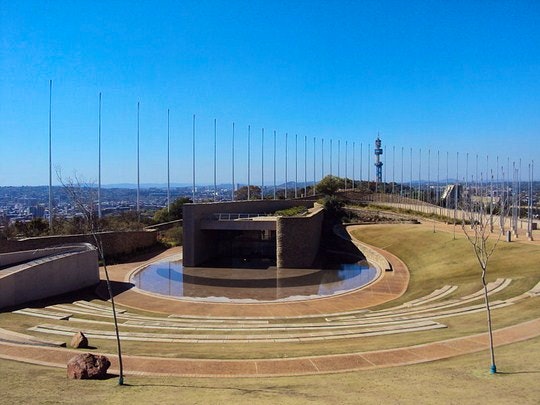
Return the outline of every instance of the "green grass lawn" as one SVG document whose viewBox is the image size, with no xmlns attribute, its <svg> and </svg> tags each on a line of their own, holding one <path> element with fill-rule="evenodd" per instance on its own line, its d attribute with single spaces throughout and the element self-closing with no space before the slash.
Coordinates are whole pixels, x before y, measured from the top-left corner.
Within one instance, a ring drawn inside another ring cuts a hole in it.
<svg viewBox="0 0 540 405">
<path fill-rule="evenodd" d="M 537 404 L 540 397 L 540 357 L 540 337 L 528 341 L 501 347 L 496 351 L 499 374 L 491 376 L 488 372 L 489 364 L 487 351 L 435 362 L 401 367 L 338 374 L 294 377 L 266 378 L 216 378 L 128 377 L 126 386 L 118 387 L 116 378 L 101 381 L 79 380 L 68 380 L 64 370 L 0 360 L 0 385 L 2 389 L 1 403 L 10 404 L 93 404 L 97 403 L 118 404 L 258 404 L 401 404 Z"/>
<path fill-rule="evenodd" d="M 496 348 L 497 366 L 501 374 L 489 376 L 489 357 L 487 351 L 436 362 L 411 366 L 329 375 L 252 379 L 209 379 L 140 377 L 128 377 L 129 386 L 118 387 L 115 379 L 100 381 L 70 381 L 65 378 L 65 371 L 61 370 L 0 360 L 0 385 L 2 392 L 0 403 L 95 403 L 103 400 L 109 403 L 227 403 L 236 404 L 373 403 L 504 403 L 537 404 L 540 399 L 540 338 Z M 478 291 L 481 287 L 479 266 L 469 243 L 460 234 L 455 241 L 451 233 L 433 230 L 427 225 L 372 225 L 363 227 L 354 233 L 358 239 L 394 253 L 408 265 L 411 275 L 409 287 L 405 294 L 397 300 L 379 307 L 390 307 L 428 294 L 446 284 L 460 286 L 449 298 L 455 298 Z M 164 344 L 124 341 L 123 346 L 124 353 L 172 357 L 210 358 L 275 358 L 375 350 L 424 343 L 486 331 L 485 312 L 441 319 L 448 329 L 365 338 L 295 344 Z M 494 295 L 493 299 L 503 299 L 519 295 L 533 287 L 540 279 L 540 247 L 530 244 L 501 242 L 489 263 L 488 282 L 500 277 L 512 278 L 512 283 L 503 291 Z M 539 298 L 529 298 L 517 304 L 493 312 L 494 329 L 519 323 L 540 316 Z M 8 313 L 0 313 L 0 327 L 27 333 L 28 327 L 42 323 L 64 323 Z M 91 343 L 101 352 L 115 353 L 115 341 L 94 339 Z M 98 325 L 89 324 L 91 329 L 101 329 Z M 56 340 L 65 338 L 55 336 L 50 338 Z"/>
</svg>

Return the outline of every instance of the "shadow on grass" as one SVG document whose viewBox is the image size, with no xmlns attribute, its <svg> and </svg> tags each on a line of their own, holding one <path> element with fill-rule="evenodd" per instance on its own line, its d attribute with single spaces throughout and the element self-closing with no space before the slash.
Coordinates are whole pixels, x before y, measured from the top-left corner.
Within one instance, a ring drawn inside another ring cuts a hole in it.
<svg viewBox="0 0 540 405">
<path fill-rule="evenodd" d="M 496 375 L 497 374 L 500 375 L 508 375 L 527 374 L 540 374 L 540 370 L 525 370 L 523 371 L 497 371 Z"/>
</svg>

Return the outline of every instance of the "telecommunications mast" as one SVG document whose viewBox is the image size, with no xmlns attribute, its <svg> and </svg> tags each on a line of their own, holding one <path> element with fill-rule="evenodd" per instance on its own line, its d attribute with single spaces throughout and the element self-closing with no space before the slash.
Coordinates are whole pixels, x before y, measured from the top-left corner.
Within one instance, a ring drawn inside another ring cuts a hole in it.
<svg viewBox="0 0 540 405">
<path fill-rule="evenodd" d="M 375 157 L 376 177 L 376 181 L 377 185 L 382 182 L 382 168 L 383 164 L 380 160 L 382 153 L 383 155 L 383 150 L 381 147 L 381 142 L 382 144 L 378 134 L 378 136 L 375 142 L 375 150 L 374 148 Z"/>
</svg>

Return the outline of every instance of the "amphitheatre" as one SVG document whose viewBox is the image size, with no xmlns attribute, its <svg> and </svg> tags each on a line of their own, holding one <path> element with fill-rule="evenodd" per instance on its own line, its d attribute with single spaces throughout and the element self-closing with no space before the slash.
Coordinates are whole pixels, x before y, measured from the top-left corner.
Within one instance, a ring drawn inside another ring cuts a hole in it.
<svg viewBox="0 0 540 405">
<path fill-rule="evenodd" d="M 478 263 L 460 227 L 420 216 L 414 221 L 394 221 L 366 224 L 351 224 L 336 230 L 340 237 L 353 243 L 378 269 L 376 277 L 364 286 L 336 294 L 305 299 L 250 302 L 175 298 L 143 291 L 132 284 L 134 275 L 149 264 L 182 258 L 184 248 L 176 247 L 139 254 L 127 262 L 108 266 L 114 293 L 122 345 L 123 366 L 128 384 L 153 387 L 136 398 L 159 398 L 160 386 L 182 387 L 188 398 L 201 398 L 202 403 L 227 398 L 238 403 L 254 400 L 260 403 L 279 401 L 283 403 L 328 402 L 334 388 L 340 387 L 341 403 L 356 403 L 347 393 L 363 393 L 373 400 L 382 392 L 395 401 L 414 402 L 415 395 L 407 387 L 408 383 L 418 385 L 427 395 L 424 402 L 483 402 L 474 396 L 477 387 L 487 384 L 492 390 L 488 397 L 495 403 L 520 398 L 522 403 L 534 403 L 540 396 L 540 389 L 533 383 L 540 372 L 540 277 L 538 261 L 540 242 L 520 236 L 509 243 L 500 241 L 488 268 L 488 293 L 492 310 L 495 348 L 499 371 L 496 376 L 489 376 L 489 356 L 484 299 Z M 17 393 L 17 384 L 8 374 L 61 376 L 68 360 L 81 350 L 65 348 L 75 332 L 83 331 L 92 345 L 90 351 L 107 355 L 113 362 L 109 373 L 118 374 L 118 363 L 112 313 L 102 267 L 99 284 L 79 291 L 8 308 L 0 312 L 0 359 L 2 380 Z M 61 387 L 71 393 L 87 389 L 78 384 Z M 119 402 L 126 398 L 116 391 L 113 396 Z M 111 388 L 114 384 L 112 380 L 102 382 Z M 301 387 L 293 396 L 291 387 Z M 93 389 L 97 389 L 99 382 L 92 382 Z M 396 396 L 387 390 L 397 390 Z"/>
</svg>

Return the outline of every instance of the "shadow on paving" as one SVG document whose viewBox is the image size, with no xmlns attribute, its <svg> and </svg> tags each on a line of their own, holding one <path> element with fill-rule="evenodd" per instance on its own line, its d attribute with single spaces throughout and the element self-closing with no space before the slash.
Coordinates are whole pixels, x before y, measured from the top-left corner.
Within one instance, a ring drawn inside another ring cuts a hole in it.
<svg viewBox="0 0 540 405">
<path fill-rule="evenodd" d="M 114 281 L 110 281 L 113 296 L 116 296 L 124 292 L 129 290 L 135 286 L 134 284 L 127 282 Z M 102 279 L 95 289 L 95 294 L 94 298 L 99 298 L 103 300 L 109 300 L 110 297 L 106 281 Z"/>
</svg>

